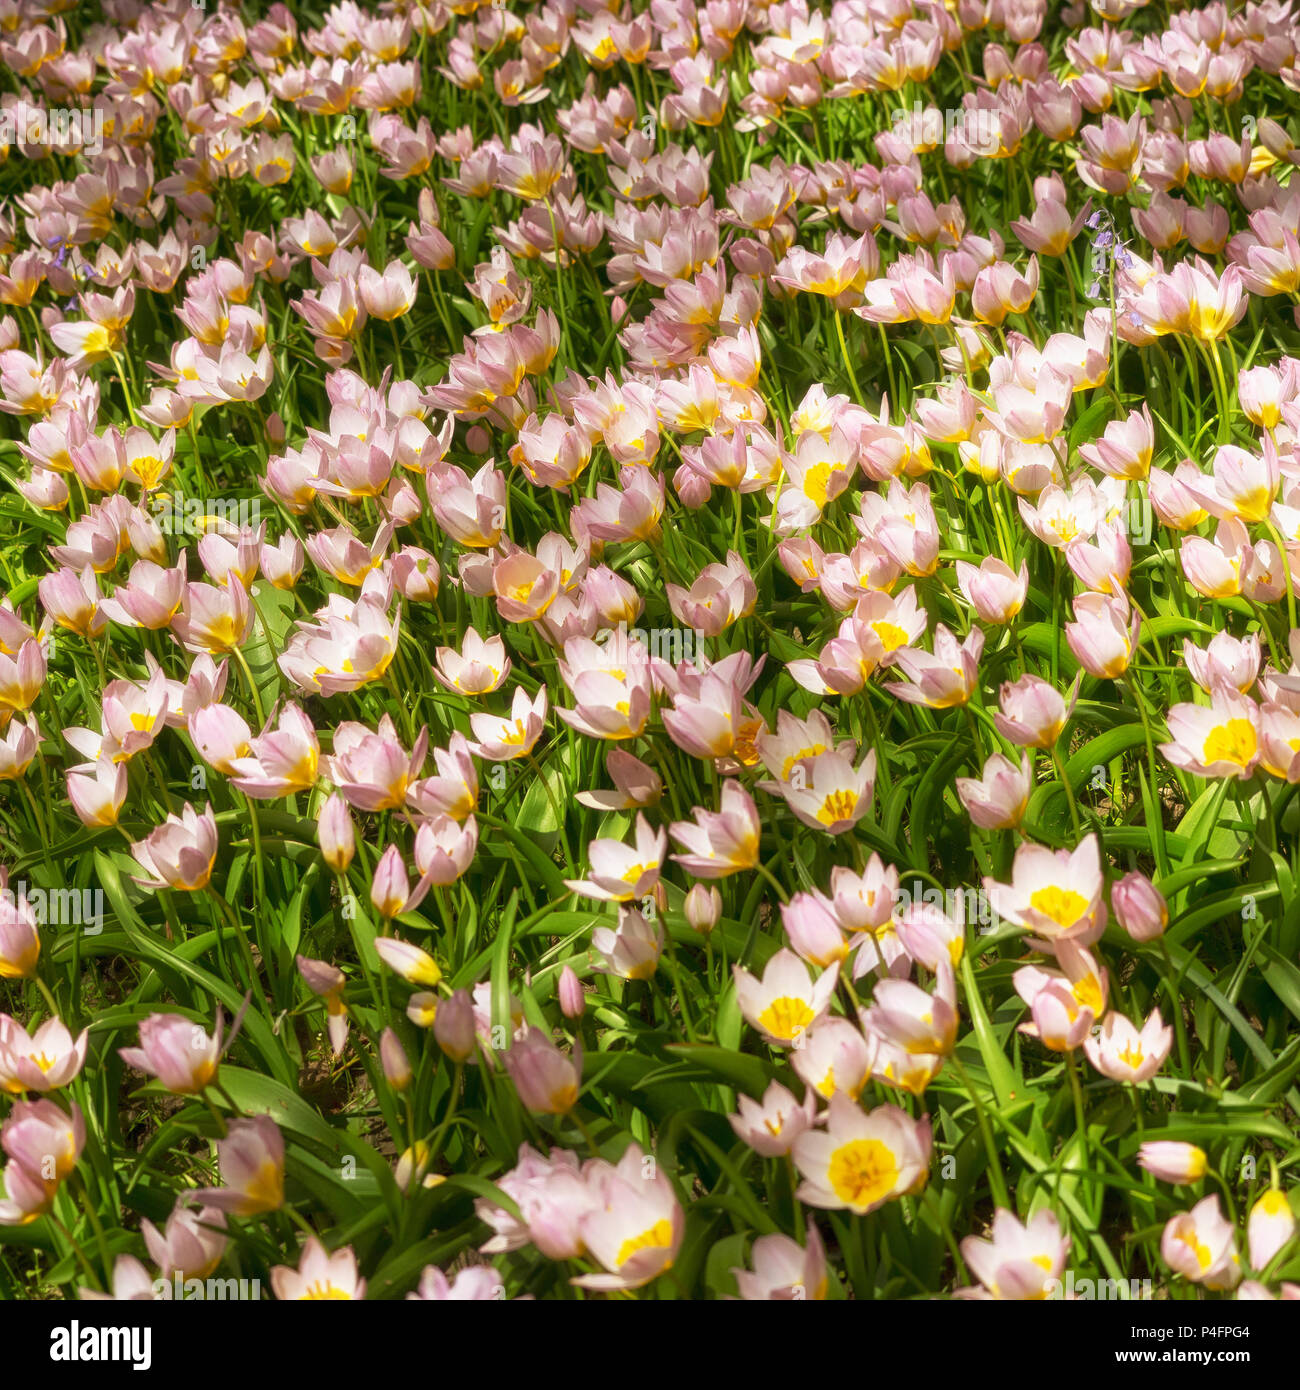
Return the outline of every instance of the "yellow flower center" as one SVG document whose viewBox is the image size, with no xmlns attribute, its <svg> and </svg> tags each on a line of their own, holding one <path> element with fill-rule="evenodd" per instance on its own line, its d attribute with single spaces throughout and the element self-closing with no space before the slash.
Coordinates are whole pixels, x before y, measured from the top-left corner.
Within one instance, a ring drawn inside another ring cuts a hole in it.
<svg viewBox="0 0 1300 1390">
<path fill-rule="evenodd" d="M 332 1283 L 318 1281 L 308 1287 L 302 1296 L 302 1301 L 340 1300 L 351 1301 L 351 1295 Z"/>
<path fill-rule="evenodd" d="M 1134 1043 L 1131 1048 L 1127 1047 L 1118 1054 L 1118 1060 L 1131 1069 L 1137 1071 L 1141 1066 L 1144 1060 L 1144 1053 L 1140 1043 Z"/>
<path fill-rule="evenodd" d="M 826 506 L 828 496 L 831 467 L 828 463 L 820 463 L 812 467 L 805 473 L 803 481 L 803 491 L 820 509 Z"/>
<path fill-rule="evenodd" d="M 669 1249 L 672 1243 L 672 1223 L 666 1218 L 661 1218 L 659 1221 L 639 1234 L 625 1240 L 620 1247 L 616 1257 L 616 1264 L 620 1268 L 635 1255 L 644 1249 Z"/>
<path fill-rule="evenodd" d="M 1072 889 L 1062 889 L 1054 884 L 1034 891 L 1030 898 L 1030 904 L 1034 910 L 1049 918 L 1063 928 L 1068 928 L 1074 925 L 1087 909 L 1088 901 Z"/>
<path fill-rule="evenodd" d="M 886 652 L 892 652 L 908 644 L 908 636 L 904 629 L 893 623 L 883 620 L 870 624 L 873 630 L 880 641 Z"/>
<path fill-rule="evenodd" d="M 848 1207 L 860 1208 L 876 1204 L 888 1198 L 897 1184 L 899 1172 L 896 1156 L 883 1142 L 873 1139 L 857 1139 L 840 1146 L 832 1154 L 828 1170 L 828 1180 L 833 1191 Z"/>
<path fill-rule="evenodd" d="M 828 826 L 850 818 L 858 805 L 858 797 L 848 789 L 838 789 L 828 794 L 817 814 L 818 822 Z"/>
<path fill-rule="evenodd" d="M 1229 762 L 1244 767 L 1256 755 L 1258 748 L 1258 738 L 1253 725 L 1248 719 L 1235 718 L 1213 728 L 1205 740 L 1202 760 L 1208 765 L 1218 762 Z"/>
<path fill-rule="evenodd" d="M 1072 993 L 1081 1006 L 1090 1010 L 1095 1016 L 1100 1014 L 1104 1007 L 1104 1000 L 1099 979 L 1095 975 L 1089 974 L 1073 984 Z"/>
<path fill-rule="evenodd" d="M 798 997 L 782 996 L 771 1001 L 758 1017 L 758 1023 L 769 1036 L 785 1041 L 791 1041 L 802 1033 L 814 1019 L 814 1012 L 806 1001 Z"/>
</svg>

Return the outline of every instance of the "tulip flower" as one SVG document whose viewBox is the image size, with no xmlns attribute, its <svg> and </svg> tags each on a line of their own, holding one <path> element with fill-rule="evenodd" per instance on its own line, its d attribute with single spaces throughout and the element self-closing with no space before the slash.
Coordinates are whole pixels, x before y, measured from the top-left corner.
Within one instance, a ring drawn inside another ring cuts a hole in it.
<svg viewBox="0 0 1300 1390">
<path fill-rule="evenodd" d="M 1165 1226 L 1161 1240 L 1161 1254 L 1166 1263 L 1177 1273 L 1212 1290 L 1233 1289 L 1242 1277 L 1240 1259 L 1235 1247 L 1235 1229 L 1223 1216 L 1219 1195 L 1210 1195 L 1189 1211 L 1175 1215 Z"/>
<path fill-rule="evenodd" d="M 889 978 L 880 980 L 875 984 L 873 1005 L 862 1011 L 861 1018 L 864 1028 L 884 1042 L 911 1054 L 950 1055 L 955 1044 L 958 1019 L 954 973 L 945 958 L 938 959 L 938 973 L 933 994 L 908 980 Z"/>
<path fill-rule="evenodd" d="M 1096 1069 L 1111 1079 L 1134 1085 L 1147 1081 L 1161 1068 L 1168 1056 L 1173 1043 L 1173 1028 L 1164 1025 L 1157 1008 L 1139 1031 L 1124 1015 L 1112 1012 L 1104 1018 L 1099 1036 L 1085 1038 L 1083 1045 L 1085 1054 Z"/>
<path fill-rule="evenodd" d="M 207 1279 L 219 1265 L 228 1243 L 225 1213 L 214 1207 L 195 1208 L 183 1205 L 181 1199 L 177 1202 L 161 1233 L 149 1219 L 142 1221 L 141 1228 L 150 1257 L 159 1266 L 161 1277 L 169 1282 L 178 1273 L 182 1281 Z"/>
<path fill-rule="evenodd" d="M 1218 685 L 1208 707 L 1186 703 L 1172 706 L 1167 717 L 1172 741 L 1160 745 L 1160 751 L 1171 763 L 1203 777 L 1229 777 L 1244 780 L 1250 777 L 1260 759 L 1259 710 L 1253 701 L 1224 685 Z"/>
<path fill-rule="evenodd" d="M 828 1010 L 839 974 L 838 962 L 823 971 L 815 983 L 803 961 L 791 951 L 782 948 L 771 957 L 760 981 L 738 964 L 732 968 L 741 1015 L 773 1046 L 786 1047 L 794 1045 L 807 1029 Z"/>
<path fill-rule="evenodd" d="M 320 1241 L 312 1236 L 306 1243 L 297 1269 L 282 1265 L 272 1267 L 270 1276 L 275 1297 L 280 1301 L 343 1300 L 360 1300 L 365 1298 L 366 1280 L 359 1277 L 356 1257 L 350 1246 L 345 1246 L 332 1254 L 328 1253 Z"/>
<path fill-rule="evenodd" d="M 585 880 L 565 880 L 566 886 L 584 896 L 603 901 L 626 902 L 642 900 L 650 894 L 658 882 L 663 859 L 667 851 L 667 835 L 663 830 L 653 831 L 643 815 L 637 814 L 635 846 L 626 846 L 620 840 L 594 839 L 587 848 L 591 876 Z"/>
<path fill-rule="evenodd" d="M 455 1062 L 474 1061 L 475 1019 L 471 996 L 464 990 L 456 990 L 447 999 L 439 1003 L 435 994 L 417 994 L 412 996 L 411 1007 L 419 1000 L 424 1001 L 430 1016 L 411 1020 L 421 1027 L 433 1027 L 435 1039 L 443 1052 Z"/>
<path fill-rule="evenodd" d="M 543 730 L 547 709 L 547 693 L 544 685 L 532 701 L 521 686 L 516 688 L 509 717 L 504 718 L 477 712 L 470 716 L 471 727 L 478 742 L 469 746 L 474 755 L 492 761 L 505 761 L 529 756 Z"/>
<path fill-rule="evenodd" d="M 999 698 L 1000 710 L 994 717 L 995 725 L 1004 738 L 1020 746 L 1052 750 L 1073 710 L 1077 693 L 1077 686 L 1071 690 L 1068 703 L 1054 687 L 1037 677 L 1027 675 L 1015 682 L 1002 685 Z"/>
<path fill-rule="evenodd" d="M 26 1091 L 47 1092 L 68 1085 L 81 1071 L 86 1062 L 89 1033 L 86 1029 L 75 1039 L 59 1018 L 48 1018 L 31 1036 L 8 1015 L 0 1014 L 0 1089 L 16 1094 Z"/>
<path fill-rule="evenodd" d="M 814 1223 L 808 1224 L 805 1246 L 780 1233 L 763 1236 L 754 1241 L 751 1251 L 753 1270 L 733 1269 L 740 1298 L 746 1301 L 787 1301 L 822 1300 L 827 1297 L 829 1282 L 824 1246 Z"/>
<path fill-rule="evenodd" d="M 33 912 L 24 895 L 16 897 L 9 888 L 7 870 L 0 868 L 0 979 L 33 979 L 41 947 L 38 926 Z"/>
<path fill-rule="evenodd" d="M 921 1191 L 927 1181 L 931 1147 L 929 1117 L 917 1123 L 894 1105 L 883 1105 L 865 1113 L 844 1094 L 835 1094 L 830 1101 L 826 1131 L 807 1130 L 794 1142 L 793 1159 L 804 1180 L 797 1191 L 798 1200 L 819 1208 L 850 1211 L 860 1217 L 901 1196 Z"/>
<path fill-rule="evenodd" d="M 699 878 L 714 879 L 752 868 L 758 861 L 761 822 L 753 799 L 736 781 L 728 780 L 723 785 L 720 812 L 712 813 L 696 807 L 693 821 L 671 823 L 668 833 L 686 853 L 670 856 L 690 873 Z"/>
<path fill-rule="evenodd" d="M 157 1297 L 154 1277 L 138 1259 L 128 1254 L 120 1254 L 115 1258 L 109 1292 L 78 1286 L 78 1296 L 83 1301 L 154 1301 Z M 0 1224 L 4 1224 L 2 1215 Z"/>
<path fill-rule="evenodd" d="M 1065 624 L 1065 636 L 1075 657 L 1088 674 L 1103 679 L 1114 679 L 1126 671 L 1136 649 L 1141 623 L 1140 614 L 1131 610 L 1127 598 L 1121 593 L 1115 596 L 1090 592 L 1078 596 L 1074 601 L 1075 622 Z"/>
<path fill-rule="evenodd" d="M 246 795 L 261 799 L 274 799 L 312 789 L 317 779 L 319 763 L 319 745 L 314 726 L 298 706 L 288 703 L 281 712 L 276 729 L 272 733 L 269 721 L 260 735 L 251 739 L 247 755 L 233 759 L 228 770 L 232 783 Z"/>
<path fill-rule="evenodd" d="M 198 1189 L 192 1194 L 194 1200 L 233 1215 L 246 1217 L 277 1210 L 283 1205 L 284 1155 L 284 1140 L 278 1125 L 266 1114 L 236 1119 L 229 1123 L 227 1137 L 217 1141 L 219 1171 L 225 1187 L 211 1189 Z"/>
<path fill-rule="evenodd" d="M 322 961 L 299 955 L 295 957 L 297 968 L 308 988 L 325 1002 L 327 1014 L 327 1028 L 333 1053 L 337 1057 L 342 1054 L 349 1031 L 348 1010 L 341 997 L 347 980 L 341 970 Z"/>
<path fill-rule="evenodd" d="M 908 648 L 898 652 L 898 663 L 913 683 L 890 682 L 885 689 L 912 704 L 923 704 L 936 709 L 943 709 L 966 703 L 972 696 L 978 676 L 978 665 L 984 642 L 983 633 L 976 628 L 960 644 L 944 624 L 939 624 L 934 633 L 934 655 Z"/>
<path fill-rule="evenodd" d="M 1022 610 L 1028 593 L 1029 576 L 1027 565 L 1022 562 L 1019 572 L 1014 571 L 997 557 L 987 557 L 976 567 L 964 561 L 956 561 L 956 571 L 960 590 L 982 621 L 994 625 L 1007 625 Z"/>
<path fill-rule="evenodd" d="M 581 1242 L 607 1273 L 574 1276 L 571 1283 L 594 1290 L 634 1289 L 645 1285 L 672 1266 L 684 1237 L 685 1217 L 665 1173 L 655 1170 L 652 1179 L 646 1177 L 646 1157 L 635 1142 L 626 1151 L 616 1168 L 604 1163 L 587 1180 L 601 1205 L 580 1219 Z"/>
<path fill-rule="evenodd" d="M 761 1100 L 757 1102 L 742 1094 L 737 1097 L 738 1113 L 728 1116 L 729 1123 L 739 1138 L 757 1153 L 765 1157 L 787 1156 L 798 1136 L 814 1124 L 817 1110 L 816 1096 L 812 1088 L 807 1089 L 804 1102 L 799 1102 L 789 1090 L 774 1080 L 768 1086 Z"/>
<path fill-rule="evenodd" d="M 442 978 L 441 969 L 430 955 L 418 947 L 391 937 L 378 937 L 374 943 L 375 950 L 385 964 L 409 983 L 435 988 Z"/>
<path fill-rule="evenodd" d="M 421 1277 L 418 1290 L 407 1294 L 407 1300 L 428 1301 L 500 1301 L 505 1299 L 504 1285 L 500 1274 L 489 1266 L 465 1266 L 450 1280 L 435 1266 L 426 1266 Z"/>
<path fill-rule="evenodd" d="M 799 1035 L 791 1054 L 792 1067 L 808 1088 L 827 1100 L 840 1092 L 855 1101 L 872 1072 L 876 1040 L 865 1038 L 860 1030 L 847 1020 L 826 1016 Z"/>
<path fill-rule="evenodd" d="M 1018 827 L 1025 813 L 1034 784 L 1032 765 L 1026 752 L 1018 766 L 1002 754 L 994 754 L 986 761 L 981 778 L 955 778 L 955 784 L 958 796 L 973 824 L 982 829 L 1005 829 Z"/>
<path fill-rule="evenodd" d="M 47 1192 L 73 1172 L 85 1142 L 85 1120 L 80 1108 L 74 1101 L 68 1112 L 49 1099 L 14 1103 L 0 1133 L 0 1146 L 11 1161 L 6 1171 L 7 1189 L 12 1200 L 20 1200 L 12 1185 L 18 1177 L 13 1168 L 21 1169 L 32 1181 L 47 1184 Z"/>
<path fill-rule="evenodd" d="M 1097 836 L 1089 835 L 1072 851 L 1054 851 L 1027 843 L 1018 848 L 1013 864 L 1011 885 L 1002 885 L 987 877 L 982 881 L 994 911 L 1009 922 L 1026 928 L 1048 943 L 1068 939 L 1081 946 L 1092 945 L 1104 931 L 1107 915 L 1103 894 L 1104 884 Z"/>
<path fill-rule="evenodd" d="M 962 1257 L 992 1298 L 1000 1300 L 1033 1300 L 1048 1297 L 1060 1279 L 1071 1244 L 1070 1237 L 1062 1235 L 1056 1215 L 1048 1208 L 1041 1209 L 1027 1222 L 1023 1223 L 1011 1212 L 1000 1208 L 995 1211 L 990 1238 L 966 1237 L 960 1243 Z"/>
<path fill-rule="evenodd" d="M 214 1080 L 221 1055 L 222 1015 L 218 1008 L 216 1026 L 211 1036 L 198 1024 L 179 1014 L 151 1014 L 140 1023 L 140 1047 L 118 1049 L 126 1064 L 157 1078 L 164 1088 L 173 1094 L 184 1095 L 200 1093 Z"/>
<path fill-rule="evenodd" d="M 617 930 L 601 927 L 592 931 L 592 948 L 603 958 L 604 964 L 598 970 L 626 979 L 649 979 L 655 974 L 665 941 L 664 933 L 653 917 L 647 919 L 639 910 L 620 904 Z"/>
<path fill-rule="evenodd" d="M 66 790 L 74 811 L 83 824 L 89 827 L 115 825 L 128 789 L 128 771 L 125 763 L 114 763 L 108 759 L 101 759 L 96 762 L 69 769 L 66 778 Z"/>
<path fill-rule="evenodd" d="M 460 653 L 449 647 L 437 647 L 433 674 L 447 688 L 469 696 L 489 694 L 499 688 L 510 672 L 512 664 L 499 635 L 484 640 L 471 625 L 463 633 Z"/>
<path fill-rule="evenodd" d="M 707 936 L 715 929 L 721 917 L 722 909 L 721 895 L 716 886 L 696 882 L 687 893 L 683 902 L 683 914 L 692 929 Z"/>
<path fill-rule="evenodd" d="M 143 841 L 132 843 L 130 851 L 147 876 L 134 880 L 143 886 L 153 888 L 168 887 L 193 893 L 207 886 L 214 866 L 218 844 L 216 821 L 210 805 L 200 814 L 187 804 L 179 817 L 172 814 Z"/>
</svg>

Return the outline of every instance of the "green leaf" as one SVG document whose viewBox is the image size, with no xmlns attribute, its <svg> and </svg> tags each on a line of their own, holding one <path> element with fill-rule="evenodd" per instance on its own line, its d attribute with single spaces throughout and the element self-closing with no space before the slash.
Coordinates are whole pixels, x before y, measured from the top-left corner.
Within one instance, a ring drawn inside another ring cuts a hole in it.
<svg viewBox="0 0 1300 1390">
<path fill-rule="evenodd" d="M 704 1044 L 671 1044 L 664 1050 L 701 1069 L 706 1074 L 722 1078 L 730 1085 L 744 1091 L 755 1099 L 759 1099 L 780 1070 L 777 1066 L 760 1058 L 722 1047 Z"/>
</svg>

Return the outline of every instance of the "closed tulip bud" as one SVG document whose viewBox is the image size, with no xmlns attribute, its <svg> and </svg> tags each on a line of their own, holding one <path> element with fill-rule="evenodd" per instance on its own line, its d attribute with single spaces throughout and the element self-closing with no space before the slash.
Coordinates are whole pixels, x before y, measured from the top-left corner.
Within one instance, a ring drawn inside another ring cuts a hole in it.
<svg viewBox="0 0 1300 1390">
<path fill-rule="evenodd" d="M 530 1111 L 540 1114 L 566 1115 L 576 1103 L 581 1081 L 581 1048 L 576 1048 L 572 1059 L 561 1052 L 541 1030 L 531 1029 L 504 1054 L 504 1063 L 514 1083 L 520 1100 Z"/>
<path fill-rule="evenodd" d="M 419 991 L 411 995 L 407 1003 L 407 1017 L 417 1027 L 426 1029 L 433 1027 L 438 1013 L 438 998 L 435 993 L 427 991 Z"/>
<path fill-rule="evenodd" d="M 684 914 L 689 925 L 695 930 L 706 936 L 712 932 L 720 919 L 722 906 L 721 895 L 717 887 L 696 882 L 686 895 L 683 907 Z"/>
<path fill-rule="evenodd" d="M 473 1055 L 476 1040 L 475 1021 L 471 996 L 466 990 L 460 989 L 439 1004 L 433 1026 L 435 1039 L 444 1053 L 455 1062 L 465 1062 Z"/>
<path fill-rule="evenodd" d="M 429 1145 L 423 1141 L 418 1141 L 413 1145 L 408 1147 L 400 1157 L 395 1170 L 395 1180 L 400 1190 L 405 1193 L 411 1192 L 419 1182 L 425 1181 L 427 1185 L 433 1185 L 436 1180 L 431 1178 L 425 1179 L 430 1154 Z"/>
<path fill-rule="evenodd" d="M 409 878 L 399 850 L 395 845 L 390 845 L 381 856 L 374 873 L 370 893 L 371 904 L 384 918 L 391 919 L 403 911 L 411 894 Z"/>
<path fill-rule="evenodd" d="M 220 1060 L 223 1025 L 221 1012 L 218 1008 L 216 1027 L 210 1036 L 202 1026 L 179 1014 L 153 1014 L 144 1019 L 139 1027 L 140 1047 L 119 1049 L 120 1055 L 130 1066 L 156 1077 L 166 1090 L 175 1095 L 199 1094 L 215 1077 Z"/>
<path fill-rule="evenodd" d="M 426 952 L 414 945 L 391 937 L 379 937 L 374 943 L 376 951 L 385 964 L 409 983 L 435 989 L 442 977 L 442 972 L 436 961 Z"/>
<path fill-rule="evenodd" d="M 0 1145 L 11 1162 L 5 1174 L 7 1184 L 13 1181 L 15 1167 L 25 1170 L 29 1176 L 46 1184 L 61 1182 L 73 1172 L 85 1142 L 85 1121 L 80 1107 L 73 1103 L 69 1114 L 50 1099 L 15 1103 L 0 1133 Z M 10 1196 L 17 1199 L 11 1185 Z"/>
<path fill-rule="evenodd" d="M 564 1017 L 571 1020 L 581 1017 L 585 1010 L 585 995 L 579 978 L 572 968 L 566 965 L 561 972 L 558 987 L 559 1004 Z"/>
<path fill-rule="evenodd" d="M 1296 1228 L 1296 1220 L 1285 1192 L 1272 1187 L 1252 1206 L 1247 1223 L 1247 1236 L 1251 1268 L 1262 1272 L 1275 1257 L 1293 1238 Z"/>
<path fill-rule="evenodd" d="M 1169 921 L 1168 903 L 1148 877 L 1134 870 L 1118 882 L 1112 890 L 1112 905 L 1119 923 L 1135 942 L 1144 942 L 1155 939 L 1162 935 Z"/>
<path fill-rule="evenodd" d="M 1142 1144 L 1139 1149 L 1138 1160 L 1141 1167 L 1161 1180 L 1176 1184 L 1189 1184 L 1199 1181 L 1205 1174 L 1208 1164 L 1208 1157 L 1202 1149 L 1189 1143 L 1178 1141 L 1150 1141 Z"/>
<path fill-rule="evenodd" d="M 405 1050 L 393 1029 L 389 1027 L 382 1032 L 380 1043 L 380 1057 L 385 1077 L 391 1086 L 398 1092 L 404 1091 L 410 1084 L 412 1077 L 412 1069 Z"/>
<path fill-rule="evenodd" d="M 4 891 L 0 896 L 0 980 L 33 978 L 40 952 L 40 937 L 34 915 L 25 898 L 16 898 L 7 887 L 7 877 L 3 882 Z"/>
<path fill-rule="evenodd" d="M 354 828 L 348 805 L 342 794 L 336 791 L 328 799 L 322 807 L 318 817 L 318 837 L 322 856 L 335 873 L 345 874 L 355 854 L 355 837 Z"/>
</svg>

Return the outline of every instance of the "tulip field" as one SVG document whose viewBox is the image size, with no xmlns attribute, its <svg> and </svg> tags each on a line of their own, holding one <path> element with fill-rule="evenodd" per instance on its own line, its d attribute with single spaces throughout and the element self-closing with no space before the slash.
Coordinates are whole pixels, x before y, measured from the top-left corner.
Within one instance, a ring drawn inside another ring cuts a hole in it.
<svg viewBox="0 0 1300 1390">
<path fill-rule="evenodd" d="M 247 0 L 0 0 L 0 1298 L 32 1300 L 1272 1300 L 1300 1294 L 1300 18 L 1284 0 L 832 0 Z"/>
</svg>

